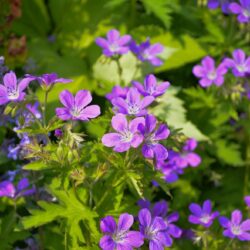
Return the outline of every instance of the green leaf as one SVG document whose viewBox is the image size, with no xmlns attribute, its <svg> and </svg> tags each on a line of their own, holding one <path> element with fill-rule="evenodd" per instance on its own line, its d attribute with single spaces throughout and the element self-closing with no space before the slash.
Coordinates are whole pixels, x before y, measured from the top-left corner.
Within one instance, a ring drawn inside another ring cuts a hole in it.
<svg viewBox="0 0 250 250">
<path fill-rule="evenodd" d="M 26 170 L 38 171 L 51 169 L 52 168 L 48 166 L 45 162 L 41 161 L 34 161 L 36 162 L 31 162 L 23 166 L 23 169 Z"/>
<path fill-rule="evenodd" d="M 163 95 L 157 106 L 151 109 L 152 113 L 158 117 L 166 122 L 169 126 L 174 128 L 175 129 L 181 129 L 181 133 L 182 131 L 187 137 L 191 137 L 197 139 L 198 141 L 207 140 L 208 140 L 208 137 L 203 134 L 202 133 L 193 123 L 187 120 L 186 115 L 186 110 L 184 106 L 184 104 L 182 100 L 176 96 L 178 92 L 178 88 L 170 87 L 166 92 L 164 96 Z"/>
</svg>

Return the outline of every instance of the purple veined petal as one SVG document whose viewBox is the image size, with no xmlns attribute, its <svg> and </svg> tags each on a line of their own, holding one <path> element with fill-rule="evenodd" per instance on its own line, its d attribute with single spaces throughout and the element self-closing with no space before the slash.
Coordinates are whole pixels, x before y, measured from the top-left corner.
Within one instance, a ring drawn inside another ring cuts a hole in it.
<svg viewBox="0 0 250 250">
<path fill-rule="evenodd" d="M 167 216 L 167 222 L 170 223 L 175 222 L 179 220 L 179 213 L 178 212 L 175 212 L 171 213 L 171 214 Z"/>
<path fill-rule="evenodd" d="M 150 115 L 146 115 L 145 120 L 145 133 L 152 133 L 156 126 L 157 121 L 155 117 L 153 115 L 149 114 Z"/>
<path fill-rule="evenodd" d="M 125 231 L 129 230 L 132 225 L 133 225 L 134 221 L 134 217 L 131 215 L 127 213 L 123 213 L 125 214 L 121 214 L 118 221 L 118 231 Z"/>
<path fill-rule="evenodd" d="M 191 203 L 189 207 L 189 209 L 194 215 L 199 216 L 202 214 L 202 210 L 200 206 L 198 204 L 192 203 Z"/>
<path fill-rule="evenodd" d="M 99 37 L 98 39 L 97 37 L 95 41 L 97 45 L 105 49 L 109 48 L 109 44 L 107 40 L 103 38 Z"/>
<path fill-rule="evenodd" d="M 156 88 L 156 94 L 155 92 L 154 96 L 157 97 L 164 94 L 168 88 L 169 88 L 170 84 L 169 82 L 163 82 L 159 84 Z"/>
<path fill-rule="evenodd" d="M 133 39 L 129 44 L 129 47 L 132 52 L 136 54 L 140 53 L 139 52 L 139 45 L 138 47 L 136 43 Z"/>
<path fill-rule="evenodd" d="M 168 231 L 171 236 L 175 238 L 180 238 L 182 234 L 182 230 L 177 226 L 172 224 L 170 225 L 169 226 L 169 227 Z"/>
<path fill-rule="evenodd" d="M 132 104 L 130 105 L 134 104 L 138 104 L 140 101 L 140 95 L 136 88 L 132 87 L 131 87 L 128 92 L 127 94 L 127 98 L 126 99 L 129 105 Z"/>
<path fill-rule="evenodd" d="M 18 98 L 16 99 L 12 99 L 12 101 L 23 101 L 26 95 L 24 92 L 20 92 Z"/>
<path fill-rule="evenodd" d="M 192 151 L 196 148 L 198 143 L 197 142 L 194 138 L 192 138 L 188 139 L 185 143 L 185 144 L 183 148 L 184 151 Z"/>
<path fill-rule="evenodd" d="M 121 135 L 117 133 L 107 133 L 109 134 L 105 134 L 102 138 L 102 142 L 105 146 L 109 147 L 113 147 L 118 144 L 120 143 L 121 139 Z"/>
<path fill-rule="evenodd" d="M 133 85 L 138 91 L 141 95 L 146 96 L 148 95 L 147 91 L 146 93 L 143 86 L 140 82 L 134 81 L 132 83 Z"/>
<path fill-rule="evenodd" d="M 202 209 L 204 213 L 209 214 L 211 213 L 212 209 L 212 202 L 209 200 L 205 200 L 207 201 L 204 201 Z"/>
<path fill-rule="evenodd" d="M 163 52 L 164 48 L 164 46 L 162 44 L 158 43 L 151 45 L 148 50 L 149 54 L 158 54 Z"/>
<path fill-rule="evenodd" d="M 123 241 L 118 243 L 117 242 L 116 250 L 133 250 L 133 248 L 129 245 L 127 245 L 126 240 L 127 239 L 123 239 Z"/>
<path fill-rule="evenodd" d="M 158 231 L 165 230 L 167 227 L 166 223 L 165 223 L 163 218 L 159 217 L 155 217 L 152 222 L 151 227 L 151 228 L 153 231 L 158 230 Z"/>
<path fill-rule="evenodd" d="M 197 65 L 195 66 L 194 66 L 192 71 L 195 76 L 201 78 L 202 76 L 203 78 L 205 74 L 204 69 L 202 66 L 198 65 Z"/>
<path fill-rule="evenodd" d="M 124 35 L 123 37 L 122 35 L 118 41 L 118 45 L 122 46 L 127 44 L 131 39 L 131 36 L 129 35 Z"/>
<path fill-rule="evenodd" d="M 6 87 L 2 85 L 0 85 L 0 105 L 6 104 L 9 100 L 7 98 L 7 94 Z"/>
<path fill-rule="evenodd" d="M 163 61 L 156 57 L 154 58 L 153 58 L 149 60 L 153 66 L 161 66 L 163 63 Z"/>
<path fill-rule="evenodd" d="M 118 40 L 120 36 L 119 30 L 118 32 L 116 29 L 114 29 L 110 30 L 107 34 L 108 42 L 112 43 L 113 42 Z"/>
<path fill-rule="evenodd" d="M 167 213 L 168 209 L 168 205 L 167 202 L 163 201 L 159 201 L 161 202 L 154 203 L 156 204 L 154 205 L 152 213 L 154 217 L 158 216 L 161 217 L 165 217 Z"/>
<path fill-rule="evenodd" d="M 215 85 L 220 86 L 224 83 L 224 77 L 222 76 L 218 76 L 214 82 L 215 82 Z"/>
<path fill-rule="evenodd" d="M 249 231 L 250 229 L 250 219 L 246 219 L 248 220 L 243 221 L 241 225 L 241 229 L 244 231 Z"/>
<path fill-rule="evenodd" d="M 231 215 L 231 219 L 232 223 L 237 225 L 240 224 L 240 223 L 242 219 L 242 214 L 240 210 L 234 210 Z"/>
<path fill-rule="evenodd" d="M 114 130 L 118 131 L 119 132 L 123 132 L 127 130 L 128 128 L 128 123 L 125 115 L 121 114 L 118 114 L 114 116 L 113 115 L 111 123 Z"/>
<path fill-rule="evenodd" d="M 168 152 L 166 148 L 162 145 L 158 143 L 159 144 L 155 144 L 153 147 L 154 154 L 157 160 L 164 160 L 168 158 Z"/>
<path fill-rule="evenodd" d="M 129 48 L 124 46 L 125 47 L 120 47 L 117 52 L 119 54 L 125 54 L 129 52 Z"/>
<path fill-rule="evenodd" d="M 235 64 L 234 60 L 230 58 L 226 58 L 223 62 L 223 63 L 227 68 L 231 68 L 235 66 Z"/>
<path fill-rule="evenodd" d="M 170 136 L 170 131 L 165 124 L 161 124 L 155 133 L 154 139 L 155 138 L 157 140 L 163 140 L 167 138 L 168 138 L 169 134 Z"/>
<path fill-rule="evenodd" d="M 103 52 L 103 53 L 106 57 L 110 57 L 114 55 L 115 53 L 107 48 L 108 49 L 104 49 Z"/>
<path fill-rule="evenodd" d="M 115 250 L 116 246 L 116 245 L 111 236 L 107 235 L 106 235 L 102 237 L 99 244 L 101 249 L 104 250 Z"/>
<path fill-rule="evenodd" d="M 196 166 L 200 165 L 201 162 L 201 158 L 198 154 L 194 153 L 189 153 L 186 155 L 186 159 L 188 163 L 191 167 L 198 167 Z"/>
<path fill-rule="evenodd" d="M 246 232 L 245 232 L 241 233 L 241 234 L 237 236 L 241 241 L 250 241 L 250 233 Z"/>
<path fill-rule="evenodd" d="M 208 3 L 208 8 L 213 9 L 215 9 L 219 7 L 219 1 L 217 0 L 209 0 Z"/>
<path fill-rule="evenodd" d="M 212 84 L 212 80 L 206 79 L 208 78 L 202 78 L 199 82 L 200 85 L 205 88 L 211 86 Z"/>
<path fill-rule="evenodd" d="M 144 228 L 150 225 L 151 223 L 151 215 L 150 211 L 146 208 L 144 208 L 140 210 L 138 216 L 138 218 L 141 226 L 142 225 Z"/>
<path fill-rule="evenodd" d="M 112 106 L 113 104 L 114 106 L 119 108 L 119 112 L 124 113 L 122 114 L 127 114 L 128 106 L 127 102 L 122 98 L 120 97 L 116 97 L 118 98 L 113 98 L 111 102 L 112 102 Z"/>
<path fill-rule="evenodd" d="M 4 181 L 0 183 L 0 197 L 7 197 L 14 198 L 16 193 L 16 190 L 13 184 L 9 181 Z"/>
<path fill-rule="evenodd" d="M 232 233 L 230 230 L 224 230 L 223 233 L 224 236 L 231 238 L 235 238 L 235 235 L 233 234 Z"/>
<path fill-rule="evenodd" d="M 131 144 L 128 142 L 126 142 L 122 143 L 124 142 L 119 142 L 119 144 L 115 145 L 114 150 L 116 152 L 124 152 L 128 150 L 130 148 Z"/>
<path fill-rule="evenodd" d="M 216 72 L 217 72 L 218 75 L 222 75 L 226 74 L 228 69 L 227 68 L 225 64 L 223 63 L 221 63 L 217 68 Z"/>
<path fill-rule="evenodd" d="M 101 114 L 100 107 L 97 105 L 91 105 L 89 106 L 85 107 L 87 108 L 82 109 L 80 114 L 79 117 L 82 120 L 88 120 L 90 118 L 95 118 Z"/>
<path fill-rule="evenodd" d="M 86 90 L 81 90 L 77 92 L 75 98 L 75 104 L 74 104 L 77 109 L 80 110 L 87 106 L 92 100 L 92 97 L 90 92 Z"/>
<path fill-rule="evenodd" d="M 60 94 L 59 98 L 60 98 L 61 103 L 66 107 L 70 109 L 74 106 L 74 97 L 71 92 L 70 92 L 67 90 L 63 90 Z"/>
<path fill-rule="evenodd" d="M 18 90 L 21 92 L 26 89 L 30 82 L 34 80 L 33 78 L 25 78 L 21 80 L 18 85 Z"/>
<path fill-rule="evenodd" d="M 134 119 L 129 123 L 129 130 L 133 133 L 137 132 L 138 131 L 138 127 L 140 124 L 145 125 L 145 121 L 144 117 L 138 117 Z"/>
<path fill-rule="evenodd" d="M 136 134 L 135 134 L 132 139 L 131 142 L 131 146 L 134 148 L 138 148 L 139 146 L 143 141 L 144 137 L 142 135 Z"/>
<path fill-rule="evenodd" d="M 145 158 L 154 158 L 154 154 L 153 147 L 150 145 L 144 144 L 142 147 L 142 153 Z"/>
<path fill-rule="evenodd" d="M 3 78 L 3 82 L 6 88 L 17 89 L 17 81 L 16 74 L 12 71 L 10 72 L 5 74 Z"/>
<path fill-rule="evenodd" d="M 116 230 L 116 223 L 113 217 L 111 216 L 106 216 L 105 218 L 101 219 L 100 226 L 101 231 L 104 233 L 109 233 L 113 234 Z"/>
<path fill-rule="evenodd" d="M 245 58 L 246 56 L 243 50 L 239 49 L 236 49 L 233 53 L 233 57 L 234 59 L 237 64 L 241 64 L 245 62 Z"/>
<path fill-rule="evenodd" d="M 200 224 L 200 218 L 194 215 L 190 215 L 188 218 L 188 221 L 193 224 Z"/>
<path fill-rule="evenodd" d="M 156 240 L 150 240 L 149 245 L 149 250 L 164 250 L 164 247 L 161 243 Z"/>
<path fill-rule="evenodd" d="M 125 243 L 128 244 L 133 247 L 138 248 L 142 246 L 144 242 L 144 238 L 142 234 L 140 232 L 134 231 L 129 231 L 126 236 Z"/>
<path fill-rule="evenodd" d="M 141 109 L 143 109 L 150 105 L 155 99 L 155 98 L 151 96 L 148 96 L 144 97 L 141 101 Z"/>
<path fill-rule="evenodd" d="M 240 15 L 239 14 L 237 18 L 240 23 L 245 23 L 249 22 L 249 20 L 250 18 L 246 16 L 242 13 Z"/>
<path fill-rule="evenodd" d="M 156 236 L 155 234 L 154 241 L 159 243 L 159 245 L 160 243 L 162 248 L 159 249 L 164 249 L 163 245 L 164 246 L 170 247 L 172 245 L 173 241 L 169 235 L 168 233 L 164 232 L 158 232 Z"/>
<path fill-rule="evenodd" d="M 151 92 L 151 89 L 155 89 L 157 86 L 157 82 L 156 77 L 152 74 L 148 75 L 147 75 L 144 81 L 145 90 L 149 93 Z"/>
<path fill-rule="evenodd" d="M 209 56 L 207 56 L 202 59 L 202 64 L 206 71 L 207 72 L 216 70 L 215 69 L 215 62 L 213 58 Z"/>
<path fill-rule="evenodd" d="M 221 226 L 225 228 L 229 227 L 230 223 L 230 220 L 227 218 L 223 216 L 219 217 L 219 222 Z"/>
<path fill-rule="evenodd" d="M 72 116 L 67 108 L 56 108 L 56 115 L 62 120 L 69 120 L 73 117 Z"/>
<path fill-rule="evenodd" d="M 229 5 L 229 9 L 232 13 L 236 14 L 240 14 L 242 10 L 241 6 L 237 3 L 232 3 Z"/>
<path fill-rule="evenodd" d="M 53 82 L 56 83 L 69 83 L 73 81 L 70 79 L 62 78 L 58 78 Z"/>
<path fill-rule="evenodd" d="M 24 178 L 20 180 L 17 185 L 17 191 L 19 192 L 27 188 L 28 188 L 29 184 L 29 182 L 28 178 Z"/>
</svg>

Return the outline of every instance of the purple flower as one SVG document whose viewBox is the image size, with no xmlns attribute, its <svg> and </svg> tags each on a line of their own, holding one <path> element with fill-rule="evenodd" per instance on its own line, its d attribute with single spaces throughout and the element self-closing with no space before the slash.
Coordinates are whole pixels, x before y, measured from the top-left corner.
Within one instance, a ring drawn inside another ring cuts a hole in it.
<svg viewBox="0 0 250 250">
<path fill-rule="evenodd" d="M 5 74 L 3 78 L 3 85 L 0 85 L 0 105 L 3 105 L 11 101 L 17 102 L 23 100 L 25 96 L 25 94 L 23 91 L 27 88 L 28 84 L 33 80 L 30 78 L 26 78 L 22 79 L 18 84 L 17 79 L 15 73 L 11 71 L 11 72 Z"/>
<path fill-rule="evenodd" d="M 103 54 L 108 57 L 111 57 L 115 55 L 120 55 L 128 53 L 129 49 L 129 48 L 127 45 L 131 39 L 131 36 L 129 35 L 120 36 L 120 34 L 118 30 L 112 29 L 107 34 L 107 39 L 102 38 L 100 37 L 96 39 L 96 44 L 102 48 L 103 50 Z"/>
<path fill-rule="evenodd" d="M 28 77 L 33 80 L 37 80 L 40 84 L 46 88 L 51 88 L 54 84 L 59 83 L 68 83 L 72 81 L 71 79 L 59 78 L 58 79 L 58 75 L 55 73 L 47 73 L 49 74 L 44 74 L 40 76 L 36 76 L 26 75 Z"/>
<path fill-rule="evenodd" d="M 219 218 L 219 221 L 221 225 L 225 230 L 223 231 L 223 235 L 226 237 L 233 238 L 237 238 L 242 241 L 250 241 L 250 219 L 248 219 L 242 222 L 242 215 L 241 211 L 237 210 L 234 210 L 231 215 L 231 220 L 223 216 Z"/>
<path fill-rule="evenodd" d="M 151 104 L 154 100 L 154 97 L 150 96 L 147 96 L 141 99 L 140 93 L 136 90 L 138 89 L 131 87 L 133 88 L 130 88 L 126 96 L 126 99 L 120 98 L 122 97 L 113 98 L 111 102 L 117 109 L 117 112 L 120 113 L 128 115 L 141 116 L 147 114 L 147 110 L 145 108 Z"/>
<path fill-rule="evenodd" d="M 185 168 L 189 166 L 193 167 L 197 167 L 201 162 L 201 159 L 199 155 L 193 152 L 196 149 L 197 145 L 197 141 L 193 138 L 189 138 L 191 139 L 188 139 L 182 149 L 182 151 L 181 153 L 177 153 L 173 152 L 170 159 L 169 160 L 170 164 L 176 165 L 181 168 Z"/>
<path fill-rule="evenodd" d="M 61 103 L 66 107 L 62 108 L 56 108 L 56 115 L 62 120 L 78 120 L 87 121 L 92 118 L 94 118 L 100 115 L 100 108 L 98 105 L 94 105 L 86 106 L 92 101 L 92 97 L 90 92 L 86 90 L 81 90 L 77 92 L 75 98 L 69 90 L 65 90 L 60 93 L 60 99 Z"/>
<path fill-rule="evenodd" d="M 236 49 L 233 53 L 233 59 L 227 58 L 224 60 L 224 64 L 229 68 L 233 68 L 232 69 L 233 74 L 237 77 L 245 77 L 247 73 L 250 73 L 250 57 L 246 58 L 246 56 L 243 50 L 239 49 Z"/>
<path fill-rule="evenodd" d="M 111 216 L 107 216 L 101 220 L 100 225 L 101 231 L 105 234 L 101 239 L 99 244 L 101 248 L 101 249 L 106 250 L 131 250 L 134 248 L 138 248 L 143 245 L 143 237 L 140 232 L 136 231 L 129 231 L 132 226 L 134 222 L 134 220 L 133 216 L 127 213 L 123 213 L 125 214 L 121 214 L 118 221 L 118 226 L 116 223 L 113 217 Z"/>
<path fill-rule="evenodd" d="M 230 11 L 235 14 L 238 14 L 238 21 L 242 23 L 246 23 L 250 22 L 250 0 L 239 0 L 240 4 L 236 2 L 231 3 L 229 6 Z"/>
<path fill-rule="evenodd" d="M 154 157 L 158 160 L 165 160 L 168 156 L 168 152 L 166 148 L 159 143 L 160 140 L 164 140 L 165 139 L 169 136 L 170 132 L 166 125 L 162 124 L 157 128 L 159 129 L 155 130 L 157 121 L 156 122 L 156 118 L 152 115 L 146 115 L 145 120 L 145 124 L 139 124 L 138 129 L 144 137 L 144 143 L 142 147 L 142 152 L 144 157 L 147 158 L 154 158 Z"/>
<path fill-rule="evenodd" d="M 134 87 L 136 87 L 140 94 L 144 96 L 150 96 L 157 97 L 163 95 L 166 91 L 170 85 L 170 83 L 168 82 L 161 82 L 158 86 L 156 78 L 153 74 L 147 75 L 144 81 L 144 87 L 141 83 L 134 81 L 133 83 Z"/>
<path fill-rule="evenodd" d="M 140 230 L 143 235 L 145 239 L 149 240 L 149 249 L 152 250 L 164 250 L 164 246 L 169 247 L 172 245 L 172 240 L 170 236 L 166 231 L 167 226 L 166 225 L 163 218 L 159 217 L 152 217 L 150 211 L 146 208 L 144 208 L 139 211 L 138 219 L 139 219 L 140 226 Z"/>
<path fill-rule="evenodd" d="M 29 112 L 33 114 L 33 117 L 34 115 L 37 119 L 41 119 L 42 116 L 40 111 L 38 110 L 39 104 L 39 102 L 35 102 L 32 106 L 32 104 L 27 104 L 26 107 L 29 111 Z"/>
<path fill-rule="evenodd" d="M 117 85 L 118 86 L 114 86 L 110 94 L 109 92 L 106 96 L 106 98 L 110 101 L 115 98 L 120 97 L 124 99 L 126 98 L 127 93 L 129 89 L 129 87 L 126 87 L 122 88 L 121 86 Z"/>
<path fill-rule="evenodd" d="M 114 147 L 113 151 L 119 152 L 123 152 L 129 150 L 130 147 L 136 148 L 141 144 L 143 140 L 143 136 L 138 132 L 138 126 L 140 123 L 144 123 L 144 118 L 140 117 L 134 119 L 128 123 L 128 122 L 125 115 L 121 114 L 118 114 L 112 117 L 112 125 L 113 129 L 117 131 L 119 133 L 111 133 L 105 134 L 102 138 L 102 142 L 105 146 L 110 147 Z"/>
<path fill-rule="evenodd" d="M 210 200 L 205 200 L 202 207 L 197 204 L 193 203 L 189 206 L 189 210 L 190 210 L 192 214 L 189 217 L 189 222 L 193 224 L 199 224 L 207 228 L 211 226 L 214 220 L 219 214 L 219 212 L 218 211 L 212 212 L 212 204 Z"/>
<path fill-rule="evenodd" d="M 233 0 L 208 0 L 208 8 L 213 9 L 215 9 L 219 7 L 220 6 L 221 6 L 222 12 L 226 14 L 229 14 L 230 13 L 229 8 L 230 2 L 233 2 Z"/>
<path fill-rule="evenodd" d="M 227 69 L 223 63 L 221 64 L 216 68 L 215 66 L 215 62 L 213 58 L 209 56 L 208 56 L 204 58 L 203 59 L 201 63 L 203 65 L 198 65 L 194 66 L 193 70 L 193 74 L 198 78 L 201 78 L 199 82 L 200 85 L 205 88 L 210 86 L 214 83 L 215 85 L 220 86 L 224 83 L 224 74 L 228 73 L 227 72 Z"/>
<path fill-rule="evenodd" d="M 4 181 L 0 183 L 0 197 L 7 197 L 11 198 L 16 199 L 22 196 L 28 196 L 34 194 L 35 190 L 35 188 L 28 189 L 29 185 L 30 185 L 28 179 L 26 178 L 22 178 L 18 183 L 16 188 L 10 181 Z"/>
<path fill-rule="evenodd" d="M 56 129 L 55 132 L 55 136 L 59 138 L 63 136 L 63 131 L 60 129 Z"/>
<path fill-rule="evenodd" d="M 163 52 L 164 48 L 160 43 L 152 44 L 151 46 L 150 42 L 149 37 L 146 41 L 138 45 L 133 40 L 130 44 L 130 47 L 131 51 L 135 54 L 140 61 L 145 62 L 143 61 L 147 61 L 150 63 L 155 66 L 159 66 L 163 64 L 163 62 L 157 57 L 158 55 L 159 54 Z"/>
<path fill-rule="evenodd" d="M 250 196 L 246 196 L 245 195 L 244 200 L 248 208 L 250 208 Z"/>
</svg>

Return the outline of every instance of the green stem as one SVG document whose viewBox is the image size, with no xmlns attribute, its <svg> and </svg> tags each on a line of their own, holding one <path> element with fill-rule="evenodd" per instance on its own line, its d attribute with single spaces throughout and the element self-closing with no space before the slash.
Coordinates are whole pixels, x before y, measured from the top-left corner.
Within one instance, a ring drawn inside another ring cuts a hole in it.
<svg viewBox="0 0 250 250">
<path fill-rule="evenodd" d="M 248 133 L 250 132 L 246 131 L 245 130 L 246 142 L 246 150 L 245 159 L 246 163 L 244 179 L 244 191 L 243 196 L 248 195 L 249 178 L 250 166 L 250 137 Z M 250 105 L 248 105 L 247 109 L 247 118 L 249 122 L 250 120 Z"/>
<path fill-rule="evenodd" d="M 47 105 L 48 95 L 49 91 L 47 89 L 45 92 L 44 98 L 43 111 L 42 109 L 43 113 L 43 124 L 45 128 L 46 126 L 46 109 Z"/>
<path fill-rule="evenodd" d="M 233 242 L 233 239 L 231 239 L 228 243 L 225 248 L 225 250 L 229 250 L 231 248 L 229 248 Z"/>
<path fill-rule="evenodd" d="M 119 57 L 115 58 L 115 60 L 117 65 L 118 71 L 119 80 L 119 84 L 122 86 L 124 86 L 124 84 L 122 78 L 122 74 L 123 72 L 122 67 L 120 63 Z"/>
</svg>

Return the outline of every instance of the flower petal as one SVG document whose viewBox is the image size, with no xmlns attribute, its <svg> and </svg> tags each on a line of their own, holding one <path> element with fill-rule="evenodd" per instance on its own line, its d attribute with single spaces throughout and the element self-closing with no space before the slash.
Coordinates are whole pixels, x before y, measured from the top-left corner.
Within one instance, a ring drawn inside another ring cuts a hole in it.
<svg viewBox="0 0 250 250">
<path fill-rule="evenodd" d="M 125 231 L 129 230 L 132 225 L 133 225 L 134 221 L 134 217 L 131 215 L 127 213 L 123 213 L 125 214 L 121 214 L 118 221 L 118 231 Z"/>
<path fill-rule="evenodd" d="M 116 223 L 113 217 L 111 216 L 106 216 L 105 218 L 101 219 L 100 226 L 102 232 L 105 233 L 109 233 L 113 234 L 115 232 L 116 228 Z"/>
<path fill-rule="evenodd" d="M 128 123 L 125 115 L 121 114 L 118 114 L 112 117 L 112 119 L 111 124 L 112 122 L 112 126 L 116 131 L 120 132 L 123 132 L 128 129 Z"/>
<path fill-rule="evenodd" d="M 203 204 L 203 205 L 202 209 L 204 213 L 209 214 L 211 213 L 212 209 L 212 202 L 210 200 L 206 200 Z"/>
<path fill-rule="evenodd" d="M 145 123 L 145 119 L 142 117 L 138 117 L 134 119 L 129 123 L 129 130 L 133 133 L 137 132 L 138 130 L 138 128 L 139 124 L 140 124 L 144 125 Z"/>
<path fill-rule="evenodd" d="M 240 210 L 234 210 L 231 215 L 231 220 L 233 224 L 239 225 L 242 219 L 242 214 Z"/>
<path fill-rule="evenodd" d="M 241 229 L 245 231 L 249 231 L 250 229 L 250 219 L 246 219 L 248 220 L 243 221 L 241 225 Z"/>
<path fill-rule="evenodd" d="M 72 94 L 72 93 L 67 90 L 63 90 L 60 94 L 59 98 L 60 98 L 61 103 L 66 107 L 70 109 L 71 108 L 74 106 L 74 98 Z"/>
<path fill-rule="evenodd" d="M 201 158 L 198 154 L 194 153 L 189 153 L 186 155 L 186 159 L 188 163 L 191 167 L 197 167 L 201 162 Z"/>
<path fill-rule="evenodd" d="M 145 228 L 151 224 L 151 215 L 150 211 L 146 208 L 142 209 L 139 212 L 138 217 L 140 224 L 141 225 Z"/>
<path fill-rule="evenodd" d="M 120 35 L 119 31 L 118 31 L 114 29 L 110 30 L 107 34 L 108 42 L 112 42 L 110 43 L 117 41 L 118 40 Z"/>
<path fill-rule="evenodd" d="M 94 118 L 100 115 L 101 111 L 100 112 L 100 107 L 97 105 L 91 105 L 83 109 L 82 110 L 79 116 L 80 119 L 83 120 L 88 120 L 90 118 Z"/>
<path fill-rule="evenodd" d="M 144 139 L 142 135 L 140 135 L 136 134 L 135 136 L 134 134 L 132 141 L 131 140 L 131 145 L 133 148 L 137 148 L 143 141 L 143 139 Z"/>
<path fill-rule="evenodd" d="M 155 117 L 156 116 L 154 116 L 150 114 L 151 115 L 146 115 L 145 120 L 145 133 L 150 134 L 148 133 L 152 133 L 156 126 L 157 121 Z"/>
<path fill-rule="evenodd" d="M 154 139 L 155 138 L 157 140 L 163 140 L 167 138 L 168 138 L 169 134 L 170 134 L 170 130 L 168 129 L 166 125 L 162 124 L 161 124 L 155 133 Z"/>
<path fill-rule="evenodd" d="M 131 246 L 135 248 L 138 248 L 142 246 L 144 242 L 144 240 L 143 236 L 140 232 L 134 231 L 129 231 L 126 236 L 125 243 L 130 245 Z"/>
<path fill-rule="evenodd" d="M 166 201 L 161 201 L 156 203 L 154 204 L 156 205 L 154 205 L 152 213 L 154 217 L 158 216 L 161 217 L 165 217 L 167 213 L 168 209 L 168 205 Z"/>
<path fill-rule="evenodd" d="M 195 76 L 199 78 L 204 77 L 205 73 L 204 75 L 204 68 L 202 66 L 198 65 L 194 66 L 194 67 L 192 71 Z"/>
<path fill-rule="evenodd" d="M 102 237 L 99 244 L 101 249 L 104 250 L 115 250 L 116 246 L 116 245 L 111 236 L 107 235 L 106 235 Z"/>
<path fill-rule="evenodd" d="M 24 178 L 20 180 L 17 185 L 17 191 L 19 192 L 23 190 L 24 189 L 28 188 L 29 184 L 29 182 L 28 178 Z"/>
<path fill-rule="evenodd" d="M 229 227 L 230 221 L 229 219 L 223 216 L 222 216 L 220 217 L 219 218 L 219 222 L 221 226 L 225 228 Z"/>
<path fill-rule="evenodd" d="M 72 116 L 67 108 L 56 108 L 56 115 L 62 120 L 68 120 L 72 119 Z"/>
<path fill-rule="evenodd" d="M 85 107 L 92 101 L 92 97 L 90 92 L 86 90 L 81 90 L 77 92 L 75 98 L 75 107 L 79 110 L 83 109 Z"/>
<path fill-rule="evenodd" d="M 12 71 L 10 72 L 5 74 L 3 78 L 3 82 L 6 88 L 17 89 L 17 81 L 16 74 Z"/>
<path fill-rule="evenodd" d="M 144 81 L 144 84 L 146 92 L 150 93 L 151 91 L 151 89 L 155 89 L 157 86 L 157 82 L 156 77 L 152 74 L 148 75 L 147 75 Z"/>
<path fill-rule="evenodd" d="M 109 134 L 105 134 L 102 138 L 102 142 L 105 146 L 110 147 L 112 147 L 118 144 L 119 142 L 120 144 L 121 136 L 121 135 L 117 133 L 107 133 Z"/>
<path fill-rule="evenodd" d="M 200 206 L 199 205 L 195 203 L 191 203 L 189 207 L 189 209 L 194 215 L 199 216 L 202 214 L 202 210 Z"/>
<path fill-rule="evenodd" d="M 99 37 L 98 39 L 97 37 L 95 41 L 97 45 L 105 49 L 109 48 L 109 44 L 107 40 L 103 38 Z"/>
<path fill-rule="evenodd" d="M 155 99 L 153 96 L 148 96 L 144 97 L 141 101 L 141 109 L 143 109 L 150 105 Z"/>
</svg>

